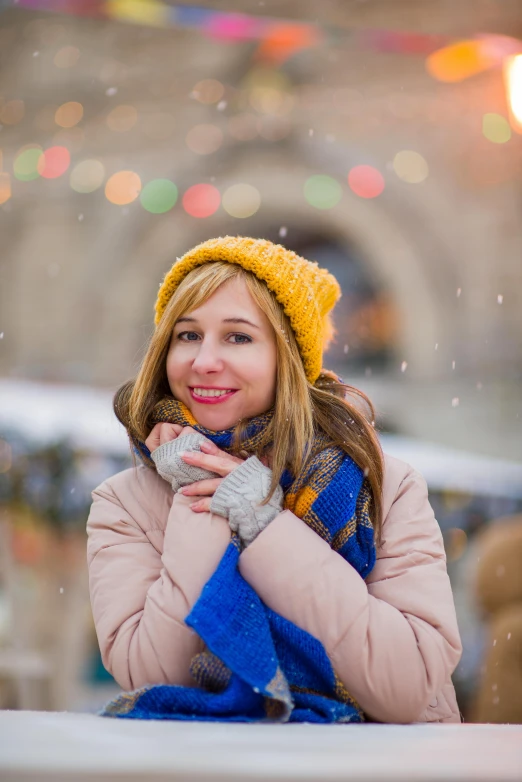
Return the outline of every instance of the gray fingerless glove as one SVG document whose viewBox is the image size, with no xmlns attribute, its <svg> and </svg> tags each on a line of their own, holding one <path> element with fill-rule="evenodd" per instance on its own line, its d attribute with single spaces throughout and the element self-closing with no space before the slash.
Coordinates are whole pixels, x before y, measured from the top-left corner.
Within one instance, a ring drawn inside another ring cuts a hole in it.
<svg viewBox="0 0 522 782">
<path fill-rule="evenodd" d="M 248 546 L 263 529 L 282 511 L 283 493 L 281 486 L 277 487 L 269 503 L 263 506 L 259 505 L 268 495 L 272 476 L 272 471 L 261 462 L 256 456 L 252 456 L 236 468 L 223 479 L 213 496 L 210 507 L 211 511 L 227 518 L 232 531 L 237 533 L 244 546 Z"/>
<path fill-rule="evenodd" d="M 183 461 L 179 454 L 186 451 L 200 451 L 200 444 L 208 439 L 200 433 L 190 433 L 163 444 L 151 452 L 151 457 L 155 464 L 158 474 L 165 480 L 170 483 L 175 493 L 180 487 L 205 479 L 221 477 L 217 474 L 205 469 L 190 465 Z"/>
</svg>

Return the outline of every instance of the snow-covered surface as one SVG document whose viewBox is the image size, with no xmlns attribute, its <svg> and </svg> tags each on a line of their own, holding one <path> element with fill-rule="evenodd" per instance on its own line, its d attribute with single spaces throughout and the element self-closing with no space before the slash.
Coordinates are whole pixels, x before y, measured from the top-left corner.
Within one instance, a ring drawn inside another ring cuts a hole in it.
<svg viewBox="0 0 522 782">
<path fill-rule="evenodd" d="M 44 443 L 67 437 L 76 446 L 112 454 L 129 454 L 127 435 L 112 412 L 112 391 L 80 386 L 65 386 L 2 378 L 0 382 L 0 429 L 9 427 L 32 439 Z M 407 462 L 423 474 L 431 490 L 451 490 L 486 496 L 498 496 L 516 499 L 522 498 L 522 463 L 508 461 L 453 449 L 437 444 L 395 435 L 383 435 L 381 439 L 384 451 Z"/>
<path fill-rule="evenodd" d="M 59 385 L 20 380 L 2 379 L 0 383 L 0 427 L 10 427 L 36 442 L 45 443 L 67 438 L 76 446 L 116 454 L 129 452 L 128 440 L 124 429 L 114 415 L 112 408 L 112 392 L 85 386 L 71 385 Z"/>
<path fill-rule="evenodd" d="M 406 726 L 373 724 L 328 726 L 307 724 L 295 725 L 188 723 L 169 721 L 140 721 L 109 719 L 87 714 L 1 711 L 0 716 L 0 777 L 5 782 L 27 780 L 125 780 L 153 782 L 160 780 L 249 782 L 294 780 L 370 782 L 429 782 L 504 782 L 519 781 L 522 776 L 522 725 L 414 725 Z"/>
</svg>

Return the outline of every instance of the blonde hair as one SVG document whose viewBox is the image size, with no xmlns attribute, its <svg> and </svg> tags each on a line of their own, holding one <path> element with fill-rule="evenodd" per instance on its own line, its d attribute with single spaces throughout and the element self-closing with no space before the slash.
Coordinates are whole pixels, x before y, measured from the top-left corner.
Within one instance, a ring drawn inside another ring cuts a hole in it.
<svg viewBox="0 0 522 782">
<path fill-rule="evenodd" d="M 324 370 L 312 386 L 307 379 L 295 336 L 282 306 L 263 281 L 237 264 L 216 261 L 202 264 L 187 274 L 173 294 L 151 338 L 136 379 L 126 382 L 114 395 L 114 412 L 131 437 L 144 442 L 152 429 L 151 414 L 157 402 L 172 395 L 166 373 L 166 361 L 175 323 L 180 317 L 202 305 L 221 285 L 235 278 L 243 279 L 253 299 L 269 320 L 275 334 L 277 361 L 276 393 L 273 417 L 256 452 L 259 459 L 271 449 L 272 484 L 265 502 L 269 500 L 279 483 L 286 468 L 296 477 L 315 454 L 314 443 L 317 434 L 326 435 L 327 446 L 337 446 L 347 453 L 363 471 L 370 485 L 372 496 L 371 516 L 376 539 L 380 540 L 382 520 L 383 457 L 374 424 L 374 407 L 362 391 L 338 381 L 334 374 Z M 239 456 L 249 421 L 240 421 L 234 428 L 231 451 Z M 324 322 L 325 348 L 336 332 L 329 316 Z"/>
</svg>

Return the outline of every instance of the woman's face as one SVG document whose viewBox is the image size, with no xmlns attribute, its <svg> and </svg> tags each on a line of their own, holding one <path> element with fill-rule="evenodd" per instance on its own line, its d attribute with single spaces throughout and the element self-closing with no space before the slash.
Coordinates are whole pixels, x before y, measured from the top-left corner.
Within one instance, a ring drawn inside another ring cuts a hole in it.
<svg viewBox="0 0 522 782">
<path fill-rule="evenodd" d="M 276 369 L 276 344 L 274 332 L 267 318 L 252 298 L 244 280 L 235 278 L 223 284 L 203 305 L 180 318 L 175 324 L 167 359 L 167 376 L 172 395 L 187 406 L 199 424 L 214 431 L 226 429 L 236 425 L 239 420 L 259 415 L 272 407 L 275 401 Z M 221 396 L 209 395 L 208 389 L 217 389 L 231 392 Z"/>
</svg>

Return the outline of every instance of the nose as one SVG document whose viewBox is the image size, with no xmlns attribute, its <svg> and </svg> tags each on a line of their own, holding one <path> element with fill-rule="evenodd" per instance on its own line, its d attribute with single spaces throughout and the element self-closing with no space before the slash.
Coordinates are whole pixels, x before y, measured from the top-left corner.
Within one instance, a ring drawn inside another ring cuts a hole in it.
<svg viewBox="0 0 522 782">
<path fill-rule="evenodd" d="M 193 361 L 193 367 L 194 371 L 203 374 L 210 372 L 217 372 L 222 370 L 224 365 L 223 361 L 219 354 L 219 347 L 209 339 L 205 338 L 199 344 L 196 355 Z"/>
</svg>

